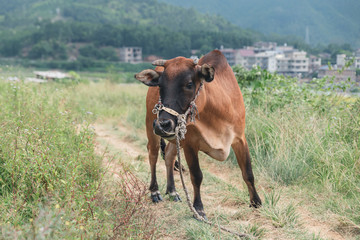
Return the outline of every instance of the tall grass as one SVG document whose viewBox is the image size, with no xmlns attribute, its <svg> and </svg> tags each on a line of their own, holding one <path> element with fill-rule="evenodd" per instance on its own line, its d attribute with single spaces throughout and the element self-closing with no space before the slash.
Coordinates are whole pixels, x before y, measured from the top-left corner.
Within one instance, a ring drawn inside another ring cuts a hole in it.
<svg viewBox="0 0 360 240">
<path fill-rule="evenodd" d="M 104 175 L 106 171 L 102 165 L 102 159 L 95 154 L 94 133 L 89 123 L 94 120 L 94 115 L 87 109 L 89 103 L 82 103 L 79 94 L 80 85 L 51 83 L 44 85 L 0 82 L 0 233 L 1 239 L 73 239 L 116 238 L 129 237 L 135 239 L 145 239 L 150 238 L 155 234 L 154 227 L 155 221 L 151 220 L 151 215 L 144 200 L 147 193 L 145 185 L 134 176 L 127 172 L 118 173 L 123 181 L 114 187 L 113 180 L 106 181 Z M 84 98 L 89 100 L 91 104 L 103 99 L 99 97 L 95 100 L 84 92 L 80 92 Z M 99 107 L 99 115 L 109 110 L 104 109 Z M 136 188 L 137 192 L 128 192 Z M 85 88 L 90 85 L 80 84 Z M 104 107 L 112 104 L 107 103 Z"/>
<path fill-rule="evenodd" d="M 73 102 L 77 103 L 78 111 L 85 113 L 89 111 L 94 114 L 94 117 L 100 119 L 113 119 L 128 126 L 132 126 L 136 128 L 145 129 L 145 118 L 146 112 L 145 103 L 146 93 L 148 88 L 139 84 L 115 84 L 109 81 L 104 81 L 99 83 L 91 83 L 87 85 L 81 85 L 75 88 L 72 100 Z"/>
<path fill-rule="evenodd" d="M 318 198 L 332 204 L 326 204 L 332 211 L 346 217 L 356 224 L 360 223 L 359 213 L 360 207 L 358 203 L 360 198 L 360 99 L 339 96 L 337 91 L 328 88 L 322 79 L 308 84 L 299 85 L 294 79 L 288 78 L 257 69 L 247 72 L 240 69 L 235 69 L 247 105 L 247 127 L 246 132 L 250 150 L 254 162 L 259 171 L 270 179 L 284 185 L 300 185 L 313 191 Z"/>
<path fill-rule="evenodd" d="M 90 217 L 88 212 L 80 213 L 81 208 L 90 208 L 93 203 L 88 201 L 84 198 L 91 199 L 100 179 L 101 170 L 100 163 L 94 153 L 93 140 L 93 132 L 85 126 L 78 134 L 75 127 L 76 121 L 71 114 L 71 108 L 67 105 L 65 92 L 56 88 L 36 87 L 19 83 L 6 84 L 1 82 L 0 93 L 1 110 L 0 117 L 0 180 L 1 184 L 0 193 L 2 200 L 0 204 L 2 209 L 0 216 L 1 222 L 8 222 L 15 227 L 25 224 L 34 219 L 39 211 L 39 206 L 46 204 L 53 208 L 62 209 L 66 206 L 75 212 L 79 212 L 79 217 L 85 219 Z"/>
</svg>

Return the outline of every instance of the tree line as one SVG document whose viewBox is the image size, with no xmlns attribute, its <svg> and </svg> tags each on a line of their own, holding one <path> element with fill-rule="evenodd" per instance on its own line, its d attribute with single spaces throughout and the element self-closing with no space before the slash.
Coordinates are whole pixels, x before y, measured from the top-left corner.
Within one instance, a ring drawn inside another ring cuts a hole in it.
<svg viewBox="0 0 360 240">
<path fill-rule="evenodd" d="M 106 52 L 111 55 L 109 48 L 105 53 L 101 54 L 96 52 L 99 47 L 112 47 L 117 48 L 127 46 L 141 46 L 144 55 L 156 55 L 167 58 L 171 58 L 180 55 L 185 56 L 189 56 L 192 49 L 199 49 L 203 52 L 216 48 L 222 45 L 235 48 L 240 48 L 247 45 L 251 45 L 255 41 L 254 37 L 235 31 L 222 32 L 201 30 L 199 31 L 173 31 L 164 27 L 132 25 L 97 24 L 82 22 L 78 22 L 72 21 L 68 22 L 60 21 L 53 23 L 49 21 L 37 22 L 34 27 L 18 31 L 4 30 L 0 36 L 0 54 L 4 57 L 24 57 L 32 59 L 67 59 L 68 44 L 73 43 L 86 43 L 92 46 L 82 50 L 79 54 L 89 57 L 98 57 L 104 55 L 102 58 L 109 58 L 115 60 L 112 55 L 106 57 Z"/>
</svg>

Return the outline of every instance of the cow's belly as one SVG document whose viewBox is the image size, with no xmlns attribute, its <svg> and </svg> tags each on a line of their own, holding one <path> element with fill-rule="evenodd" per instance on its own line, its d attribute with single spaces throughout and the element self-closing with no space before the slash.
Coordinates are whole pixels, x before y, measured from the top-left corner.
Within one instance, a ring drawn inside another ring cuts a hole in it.
<svg viewBox="0 0 360 240">
<path fill-rule="evenodd" d="M 235 134 L 232 127 L 228 125 L 222 125 L 222 127 L 212 128 L 208 128 L 207 126 L 200 123 L 196 123 L 196 129 L 197 135 L 196 140 L 199 147 L 199 150 L 205 153 L 211 157 L 217 160 L 222 161 L 226 160 L 230 152 L 230 148 L 234 138 Z"/>
</svg>

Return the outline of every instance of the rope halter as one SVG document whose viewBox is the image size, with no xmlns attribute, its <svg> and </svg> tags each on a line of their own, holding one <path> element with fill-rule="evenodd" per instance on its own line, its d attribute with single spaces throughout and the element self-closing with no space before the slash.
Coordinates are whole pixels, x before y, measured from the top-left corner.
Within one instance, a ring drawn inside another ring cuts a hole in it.
<svg viewBox="0 0 360 240">
<path fill-rule="evenodd" d="M 190 121 L 195 123 L 195 118 L 197 114 L 200 119 L 198 110 L 195 102 L 203 86 L 203 81 L 201 81 L 200 85 L 194 98 L 190 103 L 190 104 L 188 108 L 184 114 L 180 114 L 176 111 L 170 108 L 168 108 L 163 105 L 160 96 L 158 103 L 154 106 L 153 111 L 152 109 L 153 114 L 157 114 L 157 118 L 159 118 L 159 115 L 160 111 L 164 111 L 176 117 L 177 117 L 177 125 L 175 129 L 175 134 L 178 139 L 181 140 L 185 139 L 185 135 L 187 131 L 186 126 L 187 122 L 187 118 L 190 114 Z"/>
</svg>

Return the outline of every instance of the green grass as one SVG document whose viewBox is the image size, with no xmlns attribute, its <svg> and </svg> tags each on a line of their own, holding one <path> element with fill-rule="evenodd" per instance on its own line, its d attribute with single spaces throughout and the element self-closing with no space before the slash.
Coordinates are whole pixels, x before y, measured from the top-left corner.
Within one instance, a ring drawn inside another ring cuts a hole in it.
<svg viewBox="0 0 360 240">
<path fill-rule="evenodd" d="M 146 191 L 147 187 L 127 172 L 119 173 L 123 181 L 116 185 L 105 176 L 105 170 L 101 165 L 102 159 L 95 154 L 94 131 L 89 125 L 95 118 L 95 114 L 90 112 L 90 105 L 92 111 L 107 117 L 117 116 L 119 110 L 115 107 L 121 105 L 121 101 L 132 101 L 131 97 L 124 94 L 119 98 L 116 92 L 110 91 L 111 87 L 105 83 L 95 86 L 92 93 L 80 91 L 93 86 L 89 84 L 52 83 L 39 85 L 38 84 L 12 83 L 0 81 L 0 209 L 0 230 L 2 239 L 26 238 L 37 239 L 66 239 L 83 238 L 87 239 L 102 238 L 128 238 L 139 239 L 150 238 L 155 232 L 154 221 L 145 204 Z M 132 121 L 133 112 L 129 112 L 125 121 Z M 96 93 L 99 85 L 104 90 L 96 96 L 90 96 Z M 129 189 L 140 188 L 135 195 L 131 195 Z M 113 92 L 112 96 L 107 96 L 106 92 Z M 113 105 L 113 109 L 109 110 L 108 105 Z M 81 102 L 82 98 L 89 102 Z"/>
<path fill-rule="evenodd" d="M 270 180 L 286 186 L 300 185 L 327 200 L 321 204 L 323 209 L 330 209 L 335 213 L 345 216 L 358 224 L 360 220 L 357 213 L 360 212 L 358 202 L 360 198 L 359 188 L 360 184 L 359 166 L 360 150 L 359 112 L 360 106 L 359 100 L 350 106 L 344 107 L 340 104 L 323 112 L 304 106 L 299 107 L 287 106 L 272 112 L 264 112 L 261 106 L 251 108 L 247 116 L 247 137 L 252 157 L 258 172 L 267 176 Z M 342 101 L 341 97 L 336 101 Z M 324 203 L 328 203 L 325 208 Z"/>
<path fill-rule="evenodd" d="M 298 219 L 298 216 L 296 212 L 296 207 L 291 203 L 285 206 L 280 206 L 279 203 L 280 197 L 280 193 L 272 192 L 268 193 L 270 194 L 265 194 L 265 198 L 264 201 L 263 206 L 260 211 L 267 217 L 271 219 L 272 222 L 275 227 L 295 227 L 297 223 Z"/>
<path fill-rule="evenodd" d="M 360 99 L 353 97 L 344 97 L 337 94 L 341 89 L 333 88 L 329 83 L 330 79 L 321 79 L 308 84 L 298 85 L 296 80 L 287 78 L 256 69 L 244 73 L 242 69 L 235 69 L 238 73 L 239 80 L 247 107 L 246 134 L 252 158 L 257 172 L 273 182 L 287 187 L 300 186 L 319 200 L 314 204 L 323 210 L 329 210 L 359 225 L 360 221 L 359 215 L 360 209 L 357 203 L 360 198 L 360 171 Z M 232 154 L 232 162 L 236 162 Z M 287 211 L 291 212 L 290 207 Z"/>
<path fill-rule="evenodd" d="M 102 172 L 99 159 L 94 153 L 93 138 L 93 132 L 85 124 L 76 132 L 77 121 L 71 113 L 70 103 L 65 101 L 67 94 L 65 89 L 59 89 L 55 86 L 47 87 L 31 85 L 20 83 L 1 83 L 0 90 L 1 111 L 0 118 L 0 166 L 1 170 L 0 179 L 1 187 L 0 192 L 1 198 L 0 205 L 2 210 L 0 216 L 1 222 L 10 224 L 15 229 L 30 224 L 41 223 L 59 226 L 58 221 L 61 215 L 64 215 L 61 222 L 71 221 L 84 222 L 93 217 L 90 211 L 81 209 L 95 208 L 94 202 L 86 200 L 93 198 L 100 181 Z M 71 231 L 81 235 L 81 229 L 77 228 Z M 50 218 L 50 222 L 43 220 Z M 41 211 L 45 211 L 43 215 Z"/>
</svg>

